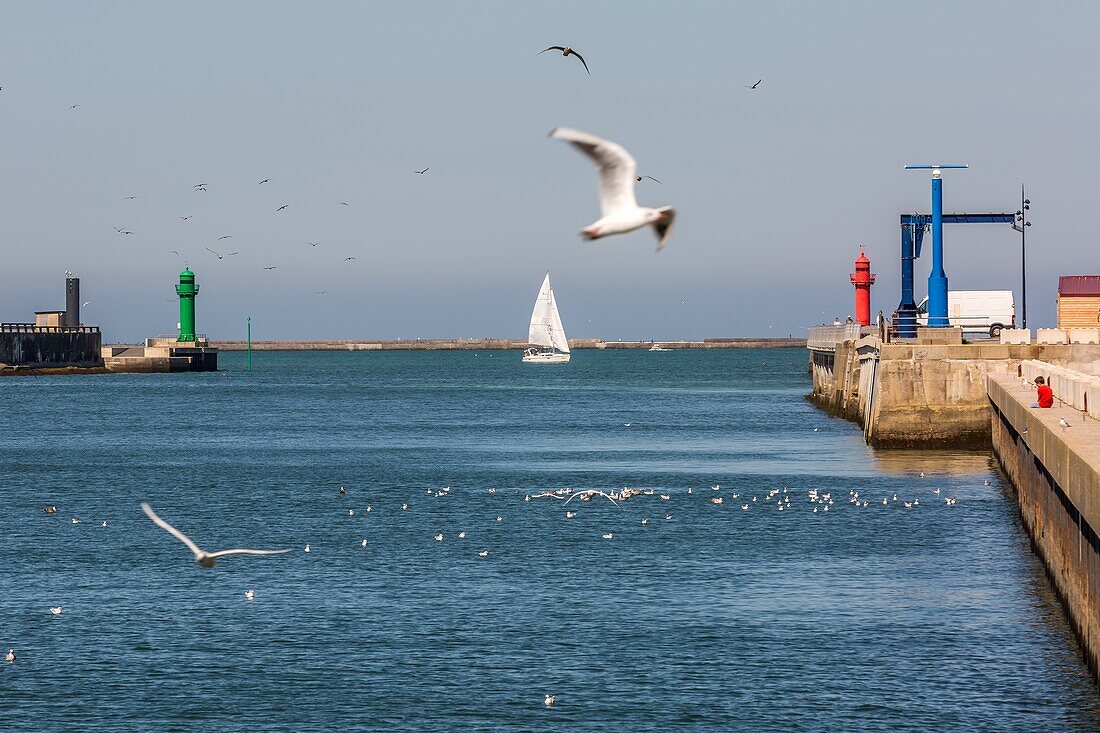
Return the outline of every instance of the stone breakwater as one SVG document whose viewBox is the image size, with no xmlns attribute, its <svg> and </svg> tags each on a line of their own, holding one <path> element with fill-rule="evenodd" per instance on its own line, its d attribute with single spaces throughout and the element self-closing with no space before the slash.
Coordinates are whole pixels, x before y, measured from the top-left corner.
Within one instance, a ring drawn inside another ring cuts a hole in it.
<svg viewBox="0 0 1100 733">
<path fill-rule="evenodd" d="M 342 339 L 276 340 L 253 340 L 252 349 L 258 351 L 311 351 L 334 350 L 367 351 L 406 350 L 522 350 L 529 345 L 524 339 L 460 339 L 364 340 Z M 598 339 L 570 339 L 570 345 L 573 350 L 596 349 L 649 349 L 656 343 L 668 350 L 689 349 L 741 348 L 804 348 L 807 340 L 796 338 L 714 338 L 697 341 L 606 341 Z M 224 351 L 241 351 L 247 348 L 246 341 L 210 341 L 211 345 Z"/>
</svg>

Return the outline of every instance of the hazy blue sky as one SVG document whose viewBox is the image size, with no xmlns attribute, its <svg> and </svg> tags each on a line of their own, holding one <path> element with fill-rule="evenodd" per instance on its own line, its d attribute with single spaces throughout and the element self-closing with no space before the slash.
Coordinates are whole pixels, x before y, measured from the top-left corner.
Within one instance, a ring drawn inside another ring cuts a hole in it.
<svg viewBox="0 0 1100 733">
<path fill-rule="evenodd" d="M 250 313 L 256 338 L 301 337 L 523 336 L 542 273 L 549 268 L 569 335 L 665 339 L 729 335 L 784 335 L 852 310 L 851 263 L 864 242 L 878 277 L 872 307 L 889 312 L 898 304 L 898 213 L 929 208 L 928 173 L 902 171 L 904 162 L 968 162 L 971 170 L 945 174 L 946 210 L 1015 210 L 1023 180 L 1034 202 L 1029 267 L 1030 325 L 1053 325 L 1057 275 L 1100 272 L 1100 246 L 1090 225 L 1100 164 L 1100 5 L 1095 3 L 935 2 L 907 3 L 518 3 L 1 3 L 0 13 L 0 320 L 28 320 L 33 310 L 63 307 L 63 270 L 82 276 L 86 322 L 101 324 L 109 341 L 174 331 L 177 315 L 173 288 L 185 254 L 200 282 L 198 326 L 213 337 L 239 337 Z M 599 215 L 595 171 L 585 158 L 546 133 L 563 124 L 620 141 L 661 184 L 639 184 L 640 203 L 677 206 L 678 216 L 669 244 L 659 255 L 649 230 L 586 244 L 577 233 Z M 1019 288 L 1019 237 L 1006 226 L 948 227 L 945 258 L 953 289 Z M 591 76 L 573 59 L 535 52 L 552 43 L 568 43 L 586 55 Z M 918 261 L 918 290 L 923 293 L 930 257 Z M 202 247 L 241 251 L 221 262 Z"/>
</svg>

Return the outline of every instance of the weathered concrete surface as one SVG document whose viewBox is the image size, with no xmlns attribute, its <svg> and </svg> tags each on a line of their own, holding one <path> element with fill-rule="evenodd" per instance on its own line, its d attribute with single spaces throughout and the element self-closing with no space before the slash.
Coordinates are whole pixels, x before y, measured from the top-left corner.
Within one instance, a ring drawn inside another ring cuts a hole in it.
<svg viewBox="0 0 1100 733">
<path fill-rule="evenodd" d="M 521 350 L 529 346 L 525 339 L 488 339 L 439 339 L 383 340 L 320 339 L 310 340 L 265 340 L 252 342 L 252 348 L 257 351 L 356 350 L 376 351 L 383 350 Z M 801 348 L 806 346 L 806 340 L 797 338 L 716 338 L 699 341 L 656 341 L 663 347 L 669 349 L 781 348 Z M 570 339 L 570 345 L 573 350 L 594 349 L 648 349 L 653 345 L 653 341 L 606 341 L 598 339 Z M 247 348 L 246 341 L 211 341 L 210 345 L 226 351 L 241 351 Z"/>
<path fill-rule="evenodd" d="M 1034 387 L 1022 385 L 1019 377 L 992 374 L 988 380 L 988 398 L 991 405 L 991 429 L 994 452 L 1016 492 L 1023 523 L 1075 630 L 1091 672 L 1100 679 L 1100 540 L 1096 532 L 1100 525 L 1100 423 L 1065 405 L 1047 409 L 1029 408 L 1034 400 Z M 1069 429 L 1060 427 L 1062 417 L 1070 423 Z"/>
<path fill-rule="evenodd" d="M 856 341 L 838 343 L 833 351 L 811 350 L 812 400 L 822 408 L 863 425 L 867 442 L 878 447 L 988 447 L 990 439 L 990 409 L 984 381 L 989 374 L 1018 375 L 1022 361 L 1036 358 L 1060 366 L 1092 370 L 1100 356 L 1100 346 L 1083 344 L 1003 344 L 991 342 L 971 344 L 947 344 L 881 343 L 871 335 Z"/>
</svg>

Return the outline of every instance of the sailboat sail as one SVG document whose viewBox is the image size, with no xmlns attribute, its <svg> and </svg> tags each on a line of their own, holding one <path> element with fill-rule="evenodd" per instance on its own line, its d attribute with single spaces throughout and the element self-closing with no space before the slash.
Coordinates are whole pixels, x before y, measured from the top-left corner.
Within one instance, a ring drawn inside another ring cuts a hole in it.
<svg viewBox="0 0 1100 733">
<path fill-rule="evenodd" d="M 552 289 L 549 294 L 551 320 L 550 325 L 550 339 L 554 348 L 564 353 L 570 353 L 569 345 L 560 316 Z"/>
<path fill-rule="evenodd" d="M 543 282 L 535 302 L 530 321 L 528 342 L 534 346 L 553 347 L 554 343 L 551 336 L 552 328 L 552 317 L 551 312 L 553 306 L 549 272 Z"/>
</svg>

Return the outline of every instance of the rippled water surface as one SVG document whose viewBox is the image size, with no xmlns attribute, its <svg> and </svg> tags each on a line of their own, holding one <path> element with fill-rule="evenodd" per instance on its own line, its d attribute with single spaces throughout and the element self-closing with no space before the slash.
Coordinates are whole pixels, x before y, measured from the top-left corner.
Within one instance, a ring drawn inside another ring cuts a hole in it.
<svg viewBox="0 0 1100 733">
<path fill-rule="evenodd" d="M 0 647 L 16 649 L 17 662 L 0 666 L 0 709 L 6 730 L 655 730 L 883 730 L 1100 730 L 1100 699 L 989 454 L 940 452 L 873 452 L 856 426 L 827 417 L 807 403 L 806 352 L 794 349 L 651 353 L 582 351 L 566 366 L 520 365 L 518 353 L 258 353 L 250 375 L 240 354 L 222 354 L 223 374 L 8 378 L 0 382 Z M 229 546 L 292 547 L 285 557 L 229 559 L 206 571 L 139 511 L 143 499 L 208 550 Z M 616 507 L 605 501 L 563 503 L 524 495 L 565 486 L 611 490 L 631 486 L 657 490 Z M 832 493 L 828 512 L 806 494 Z"/>
</svg>

